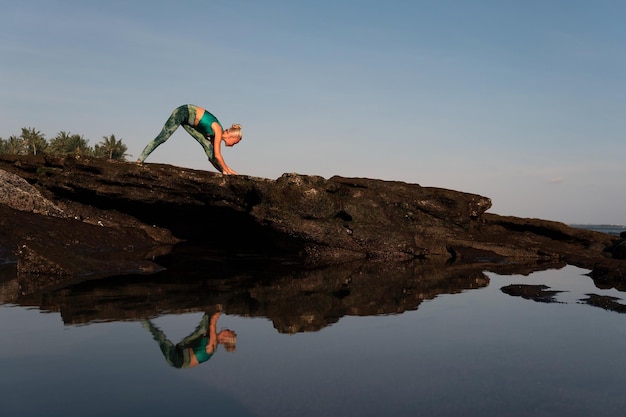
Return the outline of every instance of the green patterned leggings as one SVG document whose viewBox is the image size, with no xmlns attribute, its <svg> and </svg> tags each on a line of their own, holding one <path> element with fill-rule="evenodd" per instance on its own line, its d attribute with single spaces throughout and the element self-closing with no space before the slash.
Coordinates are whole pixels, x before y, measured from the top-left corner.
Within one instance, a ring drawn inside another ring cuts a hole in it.
<svg viewBox="0 0 626 417">
<path fill-rule="evenodd" d="M 206 312 L 201 321 L 194 332 L 175 345 L 168 339 L 164 332 L 157 327 L 149 320 L 142 320 L 143 327 L 150 331 L 154 339 L 158 344 L 167 362 L 172 366 L 176 368 L 187 368 L 190 364 L 190 355 L 187 348 L 192 346 L 198 342 L 201 338 L 206 336 L 209 331 L 210 316 Z"/>
<path fill-rule="evenodd" d="M 202 146 L 209 160 L 212 164 L 220 173 L 223 169 L 215 157 L 212 142 L 201 133 L 192 127 L 195 121 L 196 107 L 192 105 L 184 105 L 175 109 L 167 120 L 158 136 L 146 145 L 138 160 L 142 162 L 160 145 L 169 139 L 181 124 L 185 130 Z"/>
</svg>

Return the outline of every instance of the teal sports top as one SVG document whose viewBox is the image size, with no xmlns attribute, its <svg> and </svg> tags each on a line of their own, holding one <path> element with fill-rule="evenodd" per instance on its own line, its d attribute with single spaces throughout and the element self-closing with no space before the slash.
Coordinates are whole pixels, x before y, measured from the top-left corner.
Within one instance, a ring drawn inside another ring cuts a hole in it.
<svg viewBox="0 0 626 417">
<path fill-rule="evenodd" d="M 198 362 L 201 363 L 206 361 L 211 358 L 212 354 L 206 353 L 206 348 L 208 344 L 208 337 L 202 337 L 196 342 L 199 344 L 194 344 L 194 347 L 192 348 Z"/>
<path fill-rule="evenodd" d="M 209 112 L 205 110 L 203 115 L 198 124 L 195 128 L 197 130 L 204 135 L 213 137 L 215 134 L 212 127 L 211 128 L 212 123 L 217 122 L 223 130 L 224 130 L 222 125 L 214 115 Z"/>
</svg>

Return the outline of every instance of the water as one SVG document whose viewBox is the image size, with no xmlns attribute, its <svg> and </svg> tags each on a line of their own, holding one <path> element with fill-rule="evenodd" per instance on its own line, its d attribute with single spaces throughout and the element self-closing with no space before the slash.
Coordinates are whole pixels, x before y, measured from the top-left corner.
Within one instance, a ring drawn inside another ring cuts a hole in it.
<svg viewBox="0 0 626 417">
<path fill-rule="evenodd" d="M 169 416 L 182 414 L 240 416 L 622 416 L 626 405 L 623 389 L 626 384 L 626 315 L 583 303 L 589 293 L 616 298 L 623 305 L 624 293 L 614 288 L 599 289 L 583 270 L 572 266 L 538 272 L 506 275 L 452 267 L 423 265 L 371 267 L 358 266 L 300 273 L 264 267 L 263 263 L 251 262 L 254 267 L 232 271 L 212 258 L 203 270 L 178 258 L 166 273 L 145 277 L 123 277 L 84 283 L 39 294 L 15 296 L 16 282 L 6 279 L 0 287 L 4 300 L 13 297 L 12 304 L 0 305 L 0 416 Z M 171 366 L 149 330 L 146 318 L 175 343 L 192 333 L 204 317 L 220 311 L 215 330 L 231 329 L 237 333 L 236 350 L 228 353 L 222 343 L 208 360 L 190 369 Z M 506 294 L 500 289 L 511 284 L 544 285 L 559 292 L 549 304 Z"/>
<path fill-rule="evenodd" d="M 599 224 L 571 224 L 570 226 L 572 227 L 591 230 L 609 234 L 619 236 L 621 232 L 626 231 L 626 225 L 621 225 Z"/>
</svg>

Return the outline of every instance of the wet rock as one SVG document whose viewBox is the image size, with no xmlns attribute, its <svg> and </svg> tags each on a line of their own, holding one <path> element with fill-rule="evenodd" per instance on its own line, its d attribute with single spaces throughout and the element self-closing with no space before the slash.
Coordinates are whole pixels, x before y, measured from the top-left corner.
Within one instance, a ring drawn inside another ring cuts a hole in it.
<svg viewBox="0 0 626 417">
<path fill-rule="evenodd" d="M 333 177 L 329 179 L 292 173 L 286 174 L 275 180 L 245 176 L 225 176 L 215 173 L 158 164 L 137 164 L 84 158 L 23 157 L 0 155 L 0 168 L 23 178 L 69 217 L 109 229 L 142 231 L 147 247 L 157 241 L 182 239 L 219 250 L 287 257 L 311 265 L 321 265 L 368 259 L 390 261 L 421 260 L 461 264 L 479 262 L 488 265 L 551 263 L 568 263 L 592 270 L 596 278 L 626 279 L 626 267 L 623 261 L 602 256 L 603 250 L 612 244 L 612 237 L 606 234 L 573 228 L 558 222 L 502 216 L 485 212 L 492 206 L 489 198 L 473 194 L 400 182 L 360 178 Z M 121 247 L 131 244 L 120 237 L 116 244 Z"/>
<path fill-rule="evenodd" d="M 13 264 L 17 266 L 16 271 L 21 294 L 66 284 L 77 280 L 92 279 L 119 274 L 152 272 L 163 269 L 149 259 L 158 255 L 162 255 L 171 249 L 171 245 L 165 245 L 152 239 L 142 229 L 129 227 L 123 228 L 98 226 L 72 219 L 49 216 L 16 210 L 0 203 L 0 236 L 1 242 L 0 263 L 6 266 Z"/>
</svg>

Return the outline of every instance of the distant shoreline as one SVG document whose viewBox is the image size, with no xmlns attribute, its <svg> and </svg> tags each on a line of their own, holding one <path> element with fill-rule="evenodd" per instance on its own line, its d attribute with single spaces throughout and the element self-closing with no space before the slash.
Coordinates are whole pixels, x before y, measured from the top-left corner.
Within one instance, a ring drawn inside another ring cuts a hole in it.
<svg viewBox="0 0 626 417">
<path fill-rule="evenodd" d="M 609 234 L 619 236 L 621 232 L 626 231 L 626 225 L 599 224 L 568 224 L 568 226 L 575 228 L 595 231 Z"/>
</svg>

